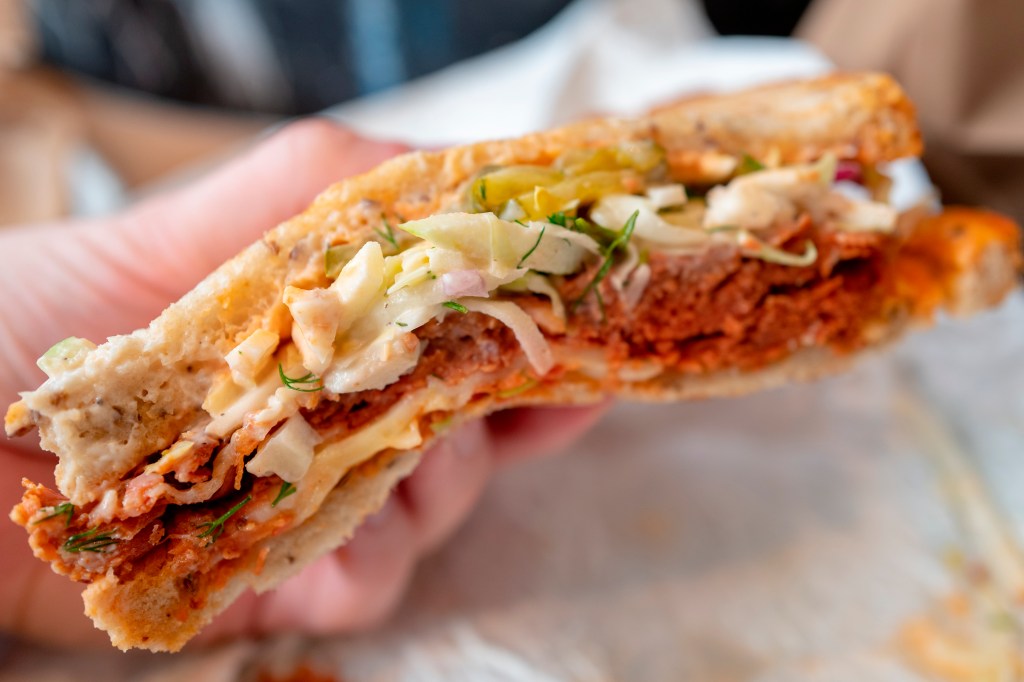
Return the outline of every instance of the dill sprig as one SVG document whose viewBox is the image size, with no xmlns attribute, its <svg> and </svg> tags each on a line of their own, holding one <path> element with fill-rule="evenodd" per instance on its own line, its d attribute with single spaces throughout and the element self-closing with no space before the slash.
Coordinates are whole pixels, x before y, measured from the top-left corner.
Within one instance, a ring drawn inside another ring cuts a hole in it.
<svg viewBox="0 0 1024 682">
<path fill-rule="evenodd" d="M 101 552 L 106 547 L 121 541 L 113 536 L 113 530 L 101 532 L 98 527 L 76 534 L 72 535 L 63 543 L 62 550 L 72 553 L 87 552 Z"/>
<path fill-rule="evenodd" d="M 575 311 L 585 298 L 593 291 L 597 299 L 604 318 L 604 302 L 597 287 L 609 272 L 613 264 L 615 252 L 626 245 L 634 232 L 639 210 L 632 213 L 616 237 L 604 250 L 604 261 L 582 293 L 573 303 L 571 307 L 571 313 Z"/>
<path fill-rule="evenodd" d="M 564 211 L 559 211 L 547 216 L 547 222 L 554 224 L 561 227 L 567 227 L 567 217 Z"/>
<path fill-rule="evenodd" d="M 252 495 L 247 495 L 244 499 L 232 507 L 221 516 L 211 521 L 201 523 L 198 527 L 201 528 L 205 527 L 207 529 L 199 534 L 197 538 L 209 538 L 208 545 L 212 544 L 224 533 L 224 524 L 244 506 L 251 501 Z"/>
<path fill-rule="evenodd" d="M 397 251 L 399 248 L 393 227 L 384 214 L 382 214 L 381 219 L 384 229 L 374 228 L 374 230 L 382 239 L 391 244 Z"/>
<path fill-rule="evenodd" d="M 468 308 L 461 304 L 457 302 L 452 300 L 453 301 L 447 301 L 441 304 L 445 307 L 458 312 L 464 314 L 468 313 Z"/>
<path fill-rule="evenodd" d="M 521 268 L 525 262 L 534 252 L 538 247 L 544 235 L 546 228 L 546 223 L 541 226 L 540 232 L 535 242 L 531 247 L 521 258 L 517 264 L 516 268 Z"/>
<path fill-rule="evenodd" d="M 60 516 L 65 516 L 65 527 L 70 526 L 75 508 L 73 504 L 68 501 L 52 507 L 53 512 L 33 522 L 32 526 L 47 520 Z"/>
<path fill-rule="evenodd" d="M 283 369 L 283 365 L 279 362 L 279 375 L 282 382 L 287 388 L 301 392 L 317 392 L 323 390 L 323 385 L 304 388 L 303 386 L 319 383 L 320 379 L 314 373 L 310 372 L 300 377 L 294 378 L 287 376 Z"/>
<path fill-rule="evenodd" d="M 606 247 L 618 236 L 617 232 L 600 226 L 581 217 L 572 218 L 566 216 L 564 225 L 567 229 L 584 234 L 590 237 L 602 247 Z M 552 218 L 558 219 L 559 213 L 548 217 L 549 222 L 554 222 Z"/>
<path fill-rule="evenodd" d="M 271 504 L 272 507 L 276 507 L 278 503 L 297 492 L 296 486 L 292 483 L 284 481 L 277 495 Z"/>
<path fill-rule="evenodd" d="M 763 170 L 767 167 L 748 153 L 743 153 L 743 154 L 735 172 L 736 175 L 743 175 Z"/>
</svg>

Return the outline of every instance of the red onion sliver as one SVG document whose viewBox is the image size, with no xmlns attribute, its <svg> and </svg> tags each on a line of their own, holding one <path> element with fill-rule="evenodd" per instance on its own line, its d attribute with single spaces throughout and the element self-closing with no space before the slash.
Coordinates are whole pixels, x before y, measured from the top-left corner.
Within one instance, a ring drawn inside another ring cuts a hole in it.
<svg viewBox="0 0 1024 682">
<path fill-rule="evenodd" d="M 623 303 L 626 308 L 631 310 L 637 306 L 641 299 L 651 279 L 651 270 L 649 264 L 640 264 L 632 273 L 622 290 L 621 298 Z"/>
<path fill-rule="evenodd" d="M 835 181 L 851 181 L 857 183 L 863 183 L 863 168 L 859 162 L 852 160 L 839 160 L 837 166 L 835 177 Z"/>
<path fill-rule="evenodd" d="M 443 274 L 441 278 L 442 288 L 446 295 L 456 298 L 467 296 L 485 297 L 489 294 L 482 276 L 477 270 L 459 270 Z"/>
</svg>

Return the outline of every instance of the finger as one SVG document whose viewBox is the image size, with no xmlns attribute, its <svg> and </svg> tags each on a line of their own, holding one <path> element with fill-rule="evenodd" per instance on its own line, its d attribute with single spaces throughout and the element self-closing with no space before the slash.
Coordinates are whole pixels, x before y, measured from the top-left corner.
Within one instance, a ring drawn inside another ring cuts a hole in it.
<svg viewBox="0 0 1024 682">
<path fill-rule="evenodd" d="M 109 646 L 107 639 L 82 612 L 81 585 L 53 572 L 48 565 L 37 559 L 26 541 L 25 531 L 11 523 L 5 523 L 0 529 L 0 556 L 4 557 L 3 579 L 0 586 L 0 631 L 17 633 L 24 638 L 68 647 Z M 0 509 L 9 510 L 21 499 L 22 489 L 18 482 L 21 476 L 37 481 L 52 480 L 53 459 L 36 456 L 27 456 L 0 448 Z"/>
<path fill-rule="evenodd" d="M 393 496 L 378 513 L 368 519 L 357 529 L 355 537 L 347 545 L 313 563 L 258 604 L 254 620 L 257 631 L 263 633 L 295 630 L 313 634 L 324 634 L 363 629 L 377 624 L 392 611 L 399 601 L 410 578 L 416 559 L 415 528 L 400 500 Z"/>
<path fill-rule="evenodd" d="M 483 420 L 473 420 L 449 435 L 425 453 L 421 462 L 412 475 L 399 485 L 397 493 L 404 502 L 416 531 L 417 549 L 422 553 L 432 550 L 453 533 L 469 513 L 480 497 L 492 472 L 494 446 Z"/>
<path fill-rule="evenodd" d="M 148 323 L 169 303 L 193 287 L 199 280 L 265 231 L 303 209 L 317 193 L 338 179 L 365 170 L 407 147 L 368 140 L 323 120 L 309 120 L 291 125 L 209 176 L 170 193 L 144 201 L 117 218 L 14 228 L 0 237 L 3 265 L 0 269 L 0 289 L 18 294 L 0 303 L 0 343 L 15 356 L 0 359 L 0 386 L 29 386 L 40 379 L 31 362 L 56 341 L 70 333 L 98 341 L 113 334 L 129 332 Z"/>
<path fill-rule="evenodd" d="M 352 541 L 338 551 L 316 562 L 273 592 L 263 596 L 245 595 L 204 631 L 198 641 L 202 643 L 240 633 L 296 630 L 321 634 L 369 627 L 379 622 L 397 605 L 419 556 L 445 539 L 466 517 L 484 489 L 491 470 L 492 446 L 486 426 L 479 420 L 464 425 L 426 452 L 414 473 L 402 483 L 383 509 L 361 525 Z"/>
<path fill-rule="evenodd" d="M 523 408 L 499 412 L 488 417 L 487 422 L 495 447 L 495 459 L 500 464 L 512 461 L 551 454 L 563 450 L 593 426 L 611 406 L 612 402 L 608 400 L 596 405 L 579 407 L 535 408 Z"/>
<path fill-rule="evenodd" d="M 157 257 L 161 277 L 178 283 L 178 295 L 190 289 L 199 279 L 273 227 L 303 210 L 317 195 L 331 184 L 346 177 L 364 172 L 408 148 L 401 144 L 371 140 L 323 119 L 307 119 L 286 127 L 239 158 L 229 163 L 200 182 L 143 202 L 125 214 L 118 231 L 128 262 L 148 264 L 143 268 L 135 267 L 141 282 L 153 268 L 153 256 Z"/>
</svg>

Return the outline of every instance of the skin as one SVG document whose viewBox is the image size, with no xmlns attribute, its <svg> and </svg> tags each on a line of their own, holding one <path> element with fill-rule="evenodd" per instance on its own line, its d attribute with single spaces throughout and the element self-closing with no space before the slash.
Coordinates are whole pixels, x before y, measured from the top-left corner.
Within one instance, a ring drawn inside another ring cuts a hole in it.
<svg viewBox="0 0 1024 682">
<path fill-rule="evenodd" d="M 339 179 L 364 171 L 407 149 L 404 145 L 368 140 L 324 120 L 310 119 L 289 126 L 201 178 L 141 202 L 111 217 L 0 229 L 0 406 L 16 401 L 18 391 L 34 388 L 45 378 L 34 362 L 53 343 L 71 334 L 97 341 L 144 326 L 163 309 L 270 227 L 301 211 L 322 188 Z M 320 634 L 360 630 L 380 623 L 398 603 L 418 559 L 448 538 L 471 511 L 494 472 L 504 464 L 561 450 L 592 425 L 607 406 L 586 408 L 516 410 L 468 424 L 427 452 L 416 473 L 401 483 L 383 509 L 365 523 L 348 545 L 326 556 L 270 594 L 243 596 L 196 640 L 201 643 L 237 636 L 289 632 Z M 4 579 L 0 583 L 0 629 L 26 638 L 62 646 L 110 646 L 82 613 L 80 586 L 56 574 L 32 556 L 23 528 L 2 522 L 0 532 Z M 38 440 L 33 435 L 15 440 L 0 439 L 0 508 L 11 509 L 21 497 L 20 478 L 52 484 L 55 457 L 38 449 Z"/>
</svg>

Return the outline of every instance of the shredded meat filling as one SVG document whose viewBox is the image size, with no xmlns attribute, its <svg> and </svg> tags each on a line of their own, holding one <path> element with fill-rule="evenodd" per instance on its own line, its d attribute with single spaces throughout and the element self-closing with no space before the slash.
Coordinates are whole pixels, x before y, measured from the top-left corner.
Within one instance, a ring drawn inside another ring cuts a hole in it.
<svg viewBox="0 0 1024 682">
<path fill-rule="evenodd" d="M 885 270 L 882 266 L 891 239 L 888 235 L 815 230 L 807 218 L 772 231 L 769 241 L 795 252 L 802 251 L 807 238 L 815 243 L 819 256 L 814 266 L 799 268 L 743 258 L 737 248 L 724 245 L 698 255 L 675 256 L 658 253 L 650 254 L 651 279 L 637 306 L 627 309 L 606 280 L 601 285 L 604 312 L 593 294 L 581 302 L 567 343 L 574 347 L 604 349 L 613 364 L 629 360 L 648 359 L 682 372 L 706 372 L 732 367 L 750 370 L 765 366 L 806 345 L 826 345 L 849 351 L 861 344 L 864 324 L 877 318 L 886 299 L 885 287 L 878 286 Z M 567 279 L 560 288 L 566 301 L 578 300 L 594 275 L 593 270 Z"/>
</svg>

